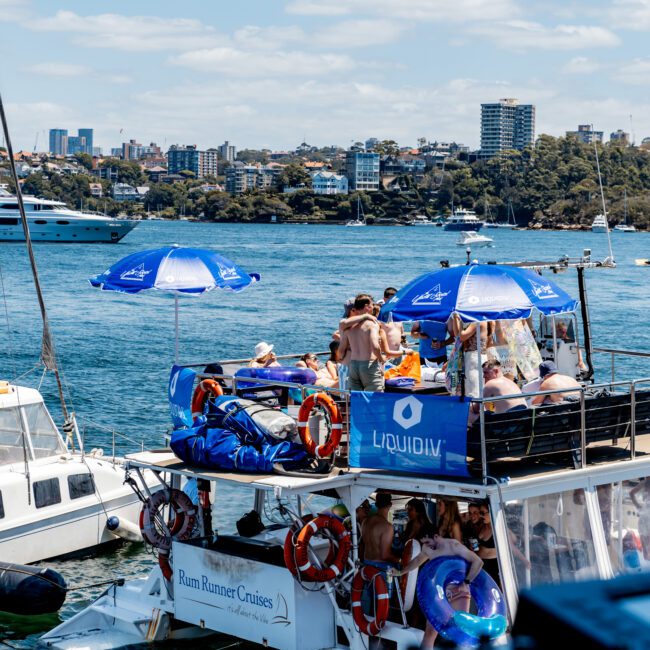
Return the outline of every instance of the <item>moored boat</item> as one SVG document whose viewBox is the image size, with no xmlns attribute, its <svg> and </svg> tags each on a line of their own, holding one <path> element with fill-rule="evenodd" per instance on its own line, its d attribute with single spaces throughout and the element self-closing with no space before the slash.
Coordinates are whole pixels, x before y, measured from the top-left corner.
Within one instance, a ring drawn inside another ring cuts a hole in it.
<svg viewBox="0 0 650 650">
<path fill-rule="evenodd" d="M 464 231 L 460 233 L 455 245 L 462 246 L 483 247 L 488 246 L 492 246 L 495 241 L 491 238 L 473 231 Z"/>
<path fill-rule="evenodd" d="M 606 217 L 602 214 L 598 214 L 594 219 L 591 226 L 591 231 L 595 233 L 608 233 L 609 229 Z"/>
<path fill-rule="evenodd" d="M 132 470 L 155 469 L 170 489 L 170 502 L 184 477 L 203 482 L 195 532 L 187 523 L 189 510 L 177 509 L 183 525 L 172 522 L 159 541 L 160 561 L 148 578 L 113 587 L 87 608 L 42 638 L 49 647 L 115 647 L 213 630 L 274 648 L 368 648 L 370 636 L 379 636 L 397 650 L 420 645 L 424 630 L 405 619 L 407 600 L 396 597 L 401 585 L 393 582 L 393 596 L 388 596 L 385 573 L 369 570 L 359 554 L 357 516 L 364 513 L 364 499 L 390 492 L 396 538 L 403 532 L 406 501 L 418 497 L 430 511 L 455 501 L 463 509 L 480 501 L 490 522 L 494 552 L 490 564 L 500 578 L 501 587 L 469 586 L 476 600 L 489 593 L 505 607 L 488 616 L 468 614 L 466 630 L 472 627 L 476 646 L 488 619 L 512 622 L 516 611 L 518 588 L 551 582 L 574 582 L 589 576 L 606 578 L 631 569 L 629 540 L 642 531 L 643 508 L 633 505 L 650 499 L 649 423 L 650 397 L 639 382 L 590 384 L 593 350 L 586 316 L 581 333 L 587 371 L 574 374 L 583 381 L 575 401 L 500 414 L 487 411 L 495 400 L 474 398 L 481 416 L 467 434 L 467 400 L 445 394 L 443 385 L 423 385 L 434 394 L 385 393 L 371 396 L 383 409 L 366 409 L 358 394 L 352 394 L 340 430 L 343 443 L 336 453 L 333 471 L 325 476 L 267 473 L 252 474 L 191 465 L 171 454 L 146 452 L 129 458 Z M 207 509 L 225 486 L 247 491 L 252 509 L 237 534 L 210 529 L 220 518 Z M 446 605 L 445 585 L 464 581 L 463 564 L 435 577 L 427 566 L 413 579 L 427 583 L 418 593 L 437 594 Z M 536 328 L 543 350 L 558 355 L 567 341 L 559 339 L 557 321 L 563 311 L 548 312 Z M 537 275 L 529 288 L 543 306 L 557 298 L 552 282 Z M 365 583 L 372 580 L 377 588 L 376 611 L 366 610 L 358 597 Z M 450 287 L 438 285 L 436 294 L 422 295 L 419 304 L 440 305 Z M 223 376 L 196 376 L 225 382 L 225 393 L 237 394 L 235 372 Z M 584 272 L 598 265 L 583 258 L 576 266 L 586 310 Z M 566 259 L 550 264 L 530 264 L 533 269 L 552 272 L 573 268 Z M 348 394 L 318 388 L 335 402 L 348 404 Z M 298 419 L 302 427 L 317 432 L 319 428 L 305 412 Z M 267 383 L 276 399 L 289 386 Z M 455 450 L 450 444 L 461 438 L 467 449 Z M 464 409 L 457 417 L 449 417 L 451 407 Z M 481 305 L 481 294 L 465 305 Z M 313 385 L 295 386 L 298 391 L 314 390 Z M 206 417 L 213 415 L 208 399 Z M 435 618 L 427 606 L 424 614 Z"/>
<path fill-rule="evenodd" d="M 446 221 L 443 227 L 444 230 L 449 231 L 478 231 L 482 228 L 483 224 L 478 218 L 474 211 L 461 208 L 457 208 Z"/>
</svg>

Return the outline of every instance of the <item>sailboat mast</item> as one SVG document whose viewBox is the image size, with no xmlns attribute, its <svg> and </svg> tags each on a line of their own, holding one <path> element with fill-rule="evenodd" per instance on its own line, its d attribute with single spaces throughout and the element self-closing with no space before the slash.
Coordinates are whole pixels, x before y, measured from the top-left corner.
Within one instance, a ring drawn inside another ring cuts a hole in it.
<svg viewBox="0 0 650 650">
<path fill-rule="evenodd" d="M 21 188 L 18 179 L 10 136 L 1 93 L 0 95 L 0 116 L 10 165 L 11 173 L 15 186 L 16 195 L 30 263 L 43 323 L 43 329 L 41 349 L 41 360 L 46 368 L 54 373 L 56 380 L 64 419 L 68 420 L 68 412 L 64 397 L 62 383 L 57 365 L 54 344 L 51 334 L 48 318 L 33 250 L 31 237 L 25 211 Z"/>
</svg>

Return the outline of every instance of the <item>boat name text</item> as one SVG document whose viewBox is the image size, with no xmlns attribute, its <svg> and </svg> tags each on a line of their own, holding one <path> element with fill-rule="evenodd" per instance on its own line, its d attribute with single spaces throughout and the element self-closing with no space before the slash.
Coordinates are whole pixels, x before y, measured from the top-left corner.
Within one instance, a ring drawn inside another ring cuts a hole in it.
<svg viewBox="0 0 650 650">
<path fill-rule="evenodd" d="M 261 607 L 272 609 L 274 605 L 272 598 L 261 594 L 257 591 L 254 593 L 249 592 L 243 584 L 235 586 L 226 586 L 209 580 L 208 576 L 202 574 L 199 578 L 188 575 L 183 569 L 179 569 L 178 576 L 178 580 L 180 585 L 220 596 L 231 600 L 235 600 Z"/>
</svg>

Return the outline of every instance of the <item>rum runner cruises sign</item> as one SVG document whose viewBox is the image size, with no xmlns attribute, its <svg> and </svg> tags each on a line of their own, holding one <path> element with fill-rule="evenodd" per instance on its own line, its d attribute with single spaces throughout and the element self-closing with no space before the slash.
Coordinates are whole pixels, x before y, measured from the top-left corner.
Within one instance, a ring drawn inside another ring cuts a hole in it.
<svg viewBox="0 0 650 650">
<path fill-rule="evenodd" d="M 362 392 L 353 392 L 351 399 L 350 466 L 449 476 L 467 476 L 466 451 L 467 425 L 469 401 L 460 401 L 459 397 L 425 395 L 421 396 Z"/>
</svg>

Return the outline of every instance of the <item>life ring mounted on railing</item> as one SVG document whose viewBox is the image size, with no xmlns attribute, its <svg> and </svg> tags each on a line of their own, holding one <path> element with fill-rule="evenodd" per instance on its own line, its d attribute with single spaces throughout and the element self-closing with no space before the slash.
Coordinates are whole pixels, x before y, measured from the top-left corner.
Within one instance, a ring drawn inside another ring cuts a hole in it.
<svg viewBox="0 0 650 650">
<path fill-rule="evenodd" d="M 366 565 L 360 567 L 353 578 L 351 593 L 351 608 L 354 622 L 361 632 L 369 636 L 377 636 L 388 619 L 389 611 L 389 594 L 387 584 L 382 571 L 376 567 Z M 374 618 L 365 614 L 362 605 L 362 594 L 367 584 L 372 585 L 374 594 Z"/>
<path fill-rule="evenodd" d="M 294 577 L 302 579 L 297 568 L 295 553 L 297 540 L 297 536 L 305 525 L 315 518 L 311 515 L 305 515 L 300 522 L 295 522 L 289 530 L 285 539 L 283 551 L 285 564 Z M 328 537 L 329 545 L 328 552 L 324 562 L 325 566 L 329 566 L 335 561 L 338 544 L 334 539 Z"/>
<path fill-rule="evenodd" d="M 193 394 L 191 405 L 192 417 L 195 418 L 203 414 L 209 396 L 216 397 L 224 395 L 222 386 L 215 379 L 203 379 L 196 387 Z"/>
<path fill-rule="evenodd" d="M 342 574 L 346 565 L 351 546 L 350 536 L 348 531 L 340 520 L 334 516 L 321 514 L 306 523 L 294 538 L 295 533 L 290 530 L 285 540 L 284 555 L 287 568 L 304 582 L 328 582 L 335 579 Z M 333 554 L 331 545 L 323 567 L 319 568 L 311 563 L 309 546 L 312 536 L 322 531 L 329 531 L 333 536 L 338 546 Z"/>
<path fill-rule="evenodd" d="M 187 494 L 180 490 L 172 489 L 160 489 L 145 501 L 141 510 L 139 523 L 143 538 L 150 544 L 160 550 L 170 550 L 173 539 L 182 540 L 188 539 L 193 530 L 196 517 L 196 508 Z M 167 507 L 169 511 L 166 518 L 164 512 Z"/>
<path fill-rule="evenodd" d="M 306 398 L 300 407 L 298 417 L 298 429 L 301 440 L 306 449 L 309 454 L 318 458 L 325 458 L 331 456 L 338 447 L 341 441 L 342 433 L 342 418 L 340 410 L 338 406 L 329 394 L 321 392 L 310 395 Z M 327 440 L 323 445 L 318 446 L 313 439 L 309 430 L 309 418 L 312 410 L 318 406 L 324 408 L 328 414 L 330 421 L 331 430 Z"/>
</svg>

